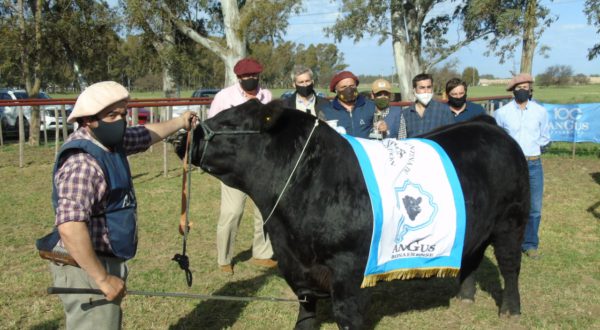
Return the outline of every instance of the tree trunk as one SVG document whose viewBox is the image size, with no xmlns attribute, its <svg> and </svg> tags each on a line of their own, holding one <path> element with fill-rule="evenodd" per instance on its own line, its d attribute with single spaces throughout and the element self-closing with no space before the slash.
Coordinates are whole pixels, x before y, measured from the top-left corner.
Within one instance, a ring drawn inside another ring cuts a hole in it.
<svg viewBox="0 0 600 330">
<path fill-rule="evenodd" d="M 238 2 L 235 0 L 225 0 L 221 1 L 224 24 L 224 28 L 227 46 L 227 52 L 224 54 L 215 53 L 221 57 L 225 65 L 225 85 L 228 86 L 235 84 L 237 82 L 237 78 L 233 71 L 233 68 L 238 61 L 247 56 L 246 42 L 247 44 L 245 32 L 240 29 L 240 13 L 238 7 Z"/>
<path fill-rule="evenodd" d="M 163 10 L 167 13 L 174 22 L 181 33 L 187 36 L 221 58 L 224 63 L 225 69 L 225 87 L 237 83 L 237 78 L 233 72 L 233 68 L 237 61 L 247 56 L 247 40 L 245 32 L 240 27 L 240 14 L 237 0 L 221 0 L 221 7 L 224 23 L 224 31 L 226 43 L 226 48 L 214 40 L 206 37 L 202 36 L 188 26 L 172 14 L 166 5 L 162 6 Z"/>
<path fill-rule="evenodd" d="M 402 101 L 410 101 L 414 100 L 414 94 L 412 86 L 412 78 L 417 74 L 422 72 L 421 53 L 421 26 L 425 17 L 423 12 L 427 13 L 428 7 L 426 4 L 415 5 L 407 4 L 403 5 L 398 1 L 392 1 L 391 8 L 391 21 L 392 41 L 394 56 L 394 60 L 397 72 Z"/>
<path fill-rule="evenodd" d="M 520 68 L 520 73 L 525 73 L 532 74 L 532 65 L 534 53 L 536 47 L 535 30 L 537 23 L 536 13 L 537 9 L 537 0 L 528 0 L 526 10 L 524 16 L 525 21 L 523 34 L 522 47 L 522 52 Z"/>
<path fill-rule="evenodd" d="M 40 78 L 41 66 L 40 60 L 41 52 L 41 0 L 36 0 L 34 9 L 32 7 L 34 28 L 35 33 L 34 40 L 34 44 L 33 63 L 30 63 L 27 45 L 29 41 L 26 32 L 25 9 L 23 0 L 19 0 L 18 5 L 19 15 L 18 15 L 20 34 L 20 52 L 23 71 L 23 77 L 28 95 L 36 99 L 39 93 L 41 82 Z M 40 106 L 33 108 L 30 114 L 30 125 L 29 144 L 32 146 L 39 146 L 40 120 Z M 30 71 L 33 66 L 33 73 Z"/>
</svg>

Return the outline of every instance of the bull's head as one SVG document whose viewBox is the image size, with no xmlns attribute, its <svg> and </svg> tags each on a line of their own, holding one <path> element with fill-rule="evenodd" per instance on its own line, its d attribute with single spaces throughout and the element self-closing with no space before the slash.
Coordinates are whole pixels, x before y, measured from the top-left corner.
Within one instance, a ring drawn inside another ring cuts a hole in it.
<svg viewBox="0 0 600 330">
<path fill-rule="evenodd" d="M 238 188 L 242 188 L 247 179 L 241 177 L 250 175 L 261 179 L 272 174 L 275 168 L 280 168 L 292 162 L 295 155 L 294 150 L 301 146 L 306 134 L 306 127 L 312 128 L 315 118 L 299 111 L 285 109 L 277 101 L 264 105 L 256 100 L 251 100 L 243 104 L 224 111 L 198 125 L 194 130 L 191 151 L 192 164 L 215 176 L 228 185 Z M 185 153 L 185 138 L 180 138 L 175 150 L 181 159 Z"/>
</svg>

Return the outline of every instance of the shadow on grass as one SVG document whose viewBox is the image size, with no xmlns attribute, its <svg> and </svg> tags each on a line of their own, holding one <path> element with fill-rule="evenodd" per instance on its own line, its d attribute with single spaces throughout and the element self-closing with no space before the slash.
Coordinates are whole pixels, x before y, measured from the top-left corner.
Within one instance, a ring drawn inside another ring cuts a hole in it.
<svg viewBox="0 0 600 330">
<path fill-rule="evenodd" d="M 232 327 L 248 304 L 248 302 L 234 301 L 206 300 L 197 305 L 189 314 L 179 320 L 176 324 L 169 327 L 169 329 L 220 329 Z M 228 283 L 218 290 L 214 292 L 214 295 L 221 295 L 247 297 L 255 296 L 259 289 L 265 284 L 269 277 L 278 274 L 277 270 L 273 269 L 265 272 L 258 276 L 250 279 Z M 265 324 L 268 324 L 268 317 L 265 317 Z"/>
<path fill-rule="evenodd" d="M 28 329 L 33 330 L 50 330 L 59 329 L 61 318 L 56 318 L 58 319 L 48 320 L 42 323 L 35 325 Z"/>
<path fill-rule="evenodd" d="M 365 313 L 367 328 L 375 328 L 383 317 L 414 311 L 425 310 L 444 306 L 449 307 L 451 299 L 458 293 L 458 281 L 453 278 L 434 278 L 403 281 L 381 282 L 374 288 L 369 289 L 372 295 L 371 304 Z M 232 327 L 248 304 L 247 302 L 207 300 L 197 305 L 195 309 L 169 329 L 220 329 Z M 499 274 L 497 267 L 489 258 L 485 257 L 475 275 L 480 289 L 492 296 L 499 308 L 501 302 L 502 291 Z M 277 270 L 271 270 L 251 279 L 228 283 L 214 293 L 216 295 L 245 296 L 245 297 L 254 296 L 270 277 L 278 274 Z M 318 315 L 317 320 L 318 324 L 335 322 L 332 310 L 331 300 L 326 299 L 318 301 Z M 235 258 L 243 261 L 249 258 L 252 250 L 247 250 L 238 254 Z M 496 314 L 499 310 L 489 310 L 490 315 Z"/>
<path fill-rule="evenodd" d="M 374 328 L 380 322 L 383 317 L 414 311 L 426 310 L 444 306 L 449 307 L 451 301 L 459 290 L 458 280 L 454 278 L 432 278 L 430 279 L 419 279 L 404 281 L 398 280 L 390 282 L 381 282 L 374 288 L 370 289 L 372 294 L 372 300 L 366 315 L 369 328 Z M 475 274 L 478 288 L 490 295 L 495 301 L 499 309 L 501 302 L 502 292 L 499 271 L 489 258 L 485 257 Z M 489 310 L 490 315 L 495 315 L 499 310 Z M 328 319 L 333 320 L 332 315 Z"/>
</svg>

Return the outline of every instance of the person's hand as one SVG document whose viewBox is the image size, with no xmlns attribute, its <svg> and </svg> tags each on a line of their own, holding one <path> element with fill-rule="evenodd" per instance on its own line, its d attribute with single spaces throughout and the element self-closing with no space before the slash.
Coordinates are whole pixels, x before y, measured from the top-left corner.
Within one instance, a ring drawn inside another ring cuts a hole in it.
<svg viewBox="0 0 600 330">
<path fill-rule="evenodd" d="M 388 129 L 387 124 L 385 121 L 381 120 L 376 123 L 376 127 L 379 132 L 387 132 Z"/>
<path fill-rule="evenodd" d="M 192 111 L 187 111 L 183 113 L 181 117 L 183 118 L 183 128 L 188 131 L 193 128 L 193 121 L 194 123 L 197 119 L 198 118 L 196 113 Z"/>
<path fill-rule="evenodd" d="M 125 293 L 125 285 L 124 281 L 120 278 L 116 276 L 110 275 L 107 274 L 105 278 L 98 281 L 97 280 L 97 284 L 105 296 L 108 301 L 112 301 L 121 297 L 124 297 Z"/>
</svg>

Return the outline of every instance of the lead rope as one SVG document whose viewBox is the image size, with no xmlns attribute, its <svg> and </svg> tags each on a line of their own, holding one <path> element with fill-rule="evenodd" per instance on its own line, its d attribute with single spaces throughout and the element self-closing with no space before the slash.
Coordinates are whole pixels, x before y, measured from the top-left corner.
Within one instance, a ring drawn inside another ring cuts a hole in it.
<svg viewBox="0 0 600 330">
<path fill-rule="evenodd" d="M 183 231 L 183 241 L 182 254 L 175 254 L 172 260 L 177 262 L 180 268 L 184 270 L 188 287 L 192 286 L 193 277 L 189 267 L 189 259 L 186 254 L 187 242 L 187 238 L 190 226 L 189 217 L 189 211 L 191 187 L 191 170 L 190 172 L 191 164 L 191 147 L 193 139 L 193 127 L 197 119 L 193 118 L 190 124 L 191 126 L 187 136 L 186 146 L 184 158 L 188 162 L 183 165 L 182 202 L 182 212 L 181 216 L 185 218 L 185 225 Z"/>
<path fill-rule="evenodd" d="M 293 176 L 303 156 L 308 145 L 315 130 L 319 123 L 319 119 L 316 119 L 313 127 L 302 150 L 300 155 L 297 160 L 293 169 L 288 178 L 271 211 L 267 218 L 263 223 L 264 227 L 270 219 L 279 203 Z"/>
</svg>

